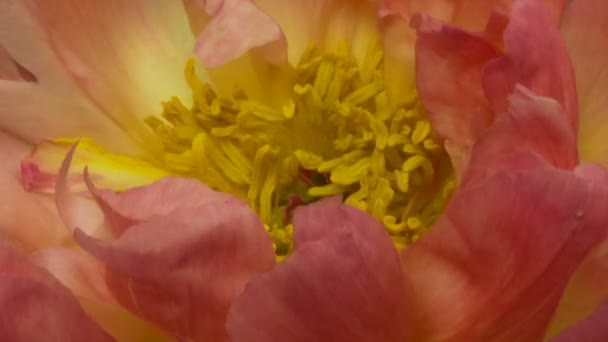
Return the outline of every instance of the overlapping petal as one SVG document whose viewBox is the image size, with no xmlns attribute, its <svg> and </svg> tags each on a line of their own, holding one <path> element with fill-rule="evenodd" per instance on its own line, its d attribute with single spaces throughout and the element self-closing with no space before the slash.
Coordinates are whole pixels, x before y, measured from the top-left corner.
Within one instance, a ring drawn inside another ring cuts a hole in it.
<svg viewBox="0 0 608 342">
<path fill-rule="evenodd" d="M 508 96 L 517 84 L 524 85 L 539 95 L 550 97 L 558 101 L 563 107 L 573 127 L 578 129 L 578 107 L 573 67 L 557 27 L 551 18 L 545 6 L 540 1 L 520 0 L 514 1 L 509 23 L 504 33 L 505 56 L 493 61 L 484 67 L 483 84 L 486 93 L 497 113 L 503 113 L 507 108 Z"/>
<path fill-rule="evenodd" d="M 550 168 L 511 172 L 498 172 L 481 184 L 460 191 L 454 198 L 443 217 L 432 230 L 403 254 L 403 261 L 407 276 L 415 288 L 415 294 L 428 316 L 418 325 L 425 328 L 427 333 L 438 338 L 453 341 L 476 340 L 509 341 L 536 341 L 542 338 L 567 281 L 590 248 L 604 235 L 608 215 L 603 208 L 608 204 L 608 194 L 603 187 L 596 187 L 592 179 L 585 178 L 586 170 L 593 166 L 581 166 L 575 174 Z"/>
<path fill-rule="evenodd" d="M 52 341 L 115 341 L 98 326 L 85 314 L 72 294 L 47 272 L 28 263 L 27 259 L 19 254 L 16 250 L 5 241 L 0 240 L 0 303 L 4 309 L 0 314 L 0 338 L 4 341 L 26 342 L 47 340 Z"/>
<path fill-rule="evenodd" d="M 359 210 L 342 204 L 339 198 L 331 198 L 309 206 L 296 209 L 294 216 L 295 236 L 295 253 L 269 273 L 256 277 L 247 286 L 244 292 L 235 302 L 228 318 L 227 327 L 231 341 L 376 341 L 403 341 L 412 327 L 407 324 L 414 321 L 408 316 L 414 314 L 402 275 L 397 254 L 387 234 L 379 222 Z"/>
<path fill-rule="evenodd" d="M 575 133 L 559 103 L 553 99 L 536 95 L 519 84 L 510 96 L 508 109 L 481 136 L 472 149 L 472 156 L 464 177 L 463 183 L 480 181 L 498 170 L 512 171 L 550 165 L 557 168 L 571 170 L 578 164 L 578 157 Z"/>
<path fill-rule="evenodd" d="M 416 78 L 421 100 L 427 110 L 434 129 L 439 137 L 446 140 L 446 147 L 458 172 L 462 172 L 468 161 L 468 153 L 477 138 L 492 122 L 495 116 L 482 88 L 482 68 L 491 60 L 499 56 L 499 51 L 489 42 L 479 35 L 469 33 L 459 28 L 432 19 L 426 15 L 421 14 L 412 19 L 412 25 L 419 31 L 416 43 Z"/>
<path fill-rule="evenodd" d="M 176 178 L 169 178 L 144 188 L 131 190 L 113 195 L 95 190 L 96 197 L 106 214 L 115 215 L 108 223 L 113 224 L 129 224 L 114 230 L 118 237 L 107 242 L 96 239 L 77 229 L 74 237 L 82 247 L 105 263 L 108 268 L 107 282 L 112 292 L 121 304 L 137 315 L 150 321 L 177 337 L 198 340 L 221 340 L 224 335 L 223 324 L 231 301 L 241 290 L 252 275 L 271 269 L 274 264 L 274 256 L 271 242 L 256 214 L 243 202 L 229 195 L 213 192 L 198 181 Z"/>
</svg>

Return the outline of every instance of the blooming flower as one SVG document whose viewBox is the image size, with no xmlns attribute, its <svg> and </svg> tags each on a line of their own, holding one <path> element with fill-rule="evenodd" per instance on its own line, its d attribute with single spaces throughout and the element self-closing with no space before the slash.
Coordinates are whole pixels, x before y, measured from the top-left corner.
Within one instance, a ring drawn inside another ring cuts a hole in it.
<svg viewBox="0 0 608 342">
<path fill-rule="evenodd" d="M 80 2 L 6 1 L 1 4 L 0 88 L 1 138 L 7 161 L 3 191 L 15 202 L 0 213 L 0 224 L 19 249 L 3 241 L 0 256 L 0 300 L 18 314 L 3 312 L 0 336 L 7 340 L 145 340 L 169 338 L 198 341 L 316 341 L 320 340 L 353 341 L 539 341 L 591 312 L 605 297 L 605 289 L 591 291 L 589 275 L 606 265 L 601 242 L 606 236 L 607 172 L 599 165 L 579 164 L 579 160 L 605 163 L 603 151 L 596 146 L 601 133 L 601 96 L 594 95 L 604 75 L 591 77 L 586 68 L 602 66 L 601 53 L 590 53 L 605 40 L 606 6 L 600 1 L 573 0 L 562 14 L 563 1 L 520 0 L 488 2 L 396 1 L 266 1 L 228 0 L 199 2 Z M 565 331 L 558 339 L 601 338 L 604 303 L 587 320 Z M 21 160 L 21 179 L 29 194 L 18 188 L 12 173 Z M 555 23 L 560 20 L 566 48 Z M 27 143 L 38 144 L 30 156 Z M 161 100 L 162 115 L 154 115 Z M 586 30 L 593 23 L 600 33 Z M 572 52 L 576 79 L 567 48 Z M 52 193 L 58 212 L 48 200 Z"/>
</svg>

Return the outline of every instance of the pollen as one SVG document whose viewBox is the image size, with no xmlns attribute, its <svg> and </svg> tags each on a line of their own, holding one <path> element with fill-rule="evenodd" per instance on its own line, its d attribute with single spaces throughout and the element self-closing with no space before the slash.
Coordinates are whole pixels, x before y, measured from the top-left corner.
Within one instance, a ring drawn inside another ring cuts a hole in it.
<svg viewBox="0 0 608 342">
<path fill-rule="evenodd" d="M 397 248 L 405 248 L 426 232 L 442 212 L 455 186 L 454 173 L 449 159 L 441 143 L 435 140 L 430 122 L 415 92 L 404 94 L 401 104 L 389 104 L 385 87 L 382 50 L 380 44 L 371 44 L 363 60 L 358 60 L 344 46 L 329 54 L 311 46 L 293 69 L 295 76 L 285 99 L 272 104 L 254 100 L 238 88 L 231 94 L 220 94 L 197 76 L 194 61 L 189 61 L 185 68 L 185 78 L 193 93 L 192 107 L 187 107 L 175 96 L 163 103 L 162 118 L 151 117 L 146 120 L 164 147 L 163 166 L 177 174 L 198 179 L 217 190 L 233 194 L 245 200 L 260 216 L 273 240 L 278 261 L 284 259 L 293 249 L 293 226 L 290 219 L 294 208 L 330 196 L 342 196 L 344 202 L 365 211 L 383 223 Z"/>
</svg>

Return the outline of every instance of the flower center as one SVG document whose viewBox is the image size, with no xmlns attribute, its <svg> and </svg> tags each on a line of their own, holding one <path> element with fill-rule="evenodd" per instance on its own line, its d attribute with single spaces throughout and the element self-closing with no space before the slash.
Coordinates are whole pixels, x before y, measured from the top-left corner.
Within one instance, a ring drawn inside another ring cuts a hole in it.
<svg viewBox="0 0 608 342">
<path fill-rule="evenodd" d="M 408 99 L 398 106 L 390 106 L 384 87 L 382 49 L 372 45 L 360 64 L 344 47 L 333 53 L 321 53 L 313 47 L 307 50 L 295 68 L 290 97 L 279 107 L 251 100 L 240 90 L 227 97 L 216 94 L 213 88 L 197 77 L 193 61 L 188 62 L 185 72 L 186 80 L 193 91 L 193 105 L 189 109 L 175 97 L 164 103 L 163 120 L 151 116 L 146 121 L 163 143 L 165 167 L 176 173 L 197 178 L 214 189 L 233 194 L 245 200 L 257 211 L 274 241 L 276 255 L 281 258 L 289 254 L 293 247 L 293 227 L 289 218 L 294 207 L 329 196 L 342 195 L 345 202 L 371 214 L 383 223 L 398 248 L 404 248 L 425 232 L 441 213 L 455 185 L 453 170 L 446 152 L 431 136 L 431 126 L 415 92 L 403 96 Z"/>
</svg>

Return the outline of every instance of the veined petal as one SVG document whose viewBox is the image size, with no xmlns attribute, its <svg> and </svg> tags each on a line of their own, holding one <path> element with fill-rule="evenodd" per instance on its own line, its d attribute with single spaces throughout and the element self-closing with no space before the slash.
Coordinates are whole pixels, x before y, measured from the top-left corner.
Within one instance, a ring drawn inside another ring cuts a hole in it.
<svg viewBox="0 0 608 342">
<path fill-rule="evenodd" d="M 293 217 L 296 235 L 295 252 L 285 261 L 277 266 L 272 272 L 255 277 L 236 300 L 231 309 L 227 324 L 230 341 L 264 342 L 283 341 L 297 342 L 304 341 L 404 341 L 413 320 L 407 315 L 412 313 L 397 255 L 389 237 L 379 222 L 357 209 L 341 204 L 339 200 L 328 199 L 309 206 L 297 208 Z"/>
<path fill-rule="evenodd" d="M 5 341 L 25 342 L 34 341 L 115 341 L 92 321 L 84 312 L 72 294 L 47 272 L 28 263 L 25 257 L 21 256 L 5 241 L 0 241 L 0 303 L 3 309 L 0 313 L 0 338 Z"/>
<path fill-rule="evenodd" d="M 111 198 L 98 192 L 98 200 L 105 205 L 105 210 L 129 216 L 133 223 L 114 240 L 104 242 L 89 236 L 77 229 L 73 238 L 85 249 L 105 263 L 108 269 L 107 282 L 112 292 L 121 304 L 135 314 L 152 322 L 169 333 L 180 338 L 207 341 L 221 340 L 224 335 L 224 321 L 233 298 L 239 294 L 250 277 L 257 273 L 270 270 L 274 264 L 274 255 L 271 241 L 257 215 L 242 201 L 228 195 L 211 191 L 200 183 L 199 188 L 180 185 L 183 181 L 191 185 L 190 181 L 177 178 L 171 178 L 163 182 L 157 182 L 145 188 L 130 190 Z M 180 195 L 193 201 L 174 201 Z"/>
<path fill-rule="evenodd" d="M 556 338 L 551 340 L 551 342 L 598 342 L 608 340 L 608 325 L 606 325 L 606 317 L 608 317 L 608 298 L 590 315 L 565 331 Z"/>
<path fill-rule="evenodd" d="M 22 180 L 25 188 L 30 191 L 48 193 L 53 193 L 59 170 L 66 154 L 74 144 L 78 145 L 72 158 L 70 171 L 67 181 L 72 191 L 79 193 L 86 193 L 87 189 L 83 177 L 83 172 L 86 167 L 95 183 L 102 187 L 120 191 L 130 188 L 149 184 L 170 174 L 169 172 L 143 160 L 122 155 L 113 154 L 106 151 L 89 138 L 79 139 L 59 139 L 42 141 L 30 155 L 22 161 L 21 166 Z"/>
<path fill-rule="evenodd" d="M 0 132 L 0 153 L 3 159 L 0 168 L 0 196 L 3 202 L 0 206 L 0 231 L 13 240 L 17 242 L 27 250 L 62 244 L 69 240 L 69 236 L 66 231 L 54 205 L 53 200 L 42 195 L 25 191 L 21 185 L 18 171 L 21 158 L 28 153 L 31 148 L 28 144 L 23 143 Z"/>
<path fill-rule="evenodd" d="M 183 67 L 190 55 L 194 41 L 182 3 L 178 1 L 163 0 L 150 2 L 142 0 L 130 1 L 94 1 L 84 2 L 76 0 L 47 1 L 29 0 L 26 7 L 48 38 L 48 43 L 63 67 L 77 83 L 91 101 L 123 129 L 128 131 L 138 143 L 147 142 L 148 132 L 140 118 L 160 112 L 160 101 L 170 96 L 178 96 L 188 100 L 190 93 L 182 77 Z"/>
<path fill-rule="evenodd" d="M 505 55 L 491 62 L 484 68 L 483 81 L 485 91 L 497 113 L 503 113 L 507 108 L 509 95 L 517 84 L 521 84 L 530 89 L 539 95 L 553 98 L 561 104 L 575 130 L 578 128 L 578 108 L 574 72 L 568 54 L 557 27 L 550 16 L 546 7 L 540 2 L 533 0 L 514 0 L 509 23 L 504 33 Z"/>
<path fill-rule="evenodd" d="M 605 143 L 605 135 L 608 123 L 608 98 L 605 94 L 608 83 L 608 66 L 606 62 L 608 58 L 608 53 L 604 47 L 608 45 L 608 2 L 600 0 L 583 1 L 577 0 L 569 3 L 561 25 L 561 31 L 574 65 L 580 107 L 579 125 L 580 123 L 579 148 L 582 161 L 595 162 L 608 166 L 608 150 Z"/>
<path fill-rule="evenodd" d="M 561 169 L 572 170 L 578 163 L 576 140 L 575 134 L 566 115 L 558 102 L 550 98 L 538 96 L 519 84 L 515 89 L 509 100 L 509 106 L 506 113 L 497 118 L 490 128 L 481 136 L 473 148 L 471 154 L 471 159 L 465 175 L 464 183 L 471 181 L 477 182 L 500 169 L 505 170 L 516 170 L 522 168 L 527 169 L 531 164 L 521 164 L 523 154 L 540 160 L 539 166 L 545 167 L 549 165 Z"/>
<path fill-rule="evenodd" d="M 573 173 L 549 168 L 524 171 L 498 172 L 481 184 L 463 188 L 452 200 L 444 215 L 431 231 L 405 251 L 402 259 L 407 277 L 412 283 L 422 311 L 426 313 L 425 319 L 417 325 L 437 339 L 449 341 L 537 341 L 541 340 L 567 282 L 587 252 L 606 235 L 608 194 L 605 188 L 595 186 L 595 180 L 582 172 Z M 529 262 L 532 255 L 535 262 Z"/>
</svg>

